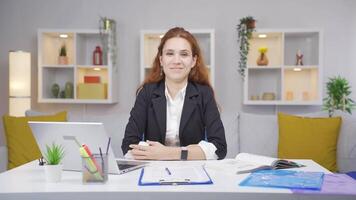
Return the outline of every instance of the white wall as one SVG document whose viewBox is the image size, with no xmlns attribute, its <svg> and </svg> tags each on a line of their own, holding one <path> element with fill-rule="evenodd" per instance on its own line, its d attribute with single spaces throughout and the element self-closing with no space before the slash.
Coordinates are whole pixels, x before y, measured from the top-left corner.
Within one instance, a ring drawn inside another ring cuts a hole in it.
<svg viewBox="0 0 356 200">
<path fill-rule="evenodd" d="M 236 26 L 240 18 L 250 14 L 258 19 L 257 28 L 321 28 L 324 32 L 324 78 L 339 74 L 348 78 L 352 84 L 353 88 L 356 89 L 356 82 L 355 78 L 356 70 L 356 13 L 356 1 L 350 0 L 267 0 L 192 0 L 92 0 L 30 0 L 0 0 L 0 95 L 0 116 L 8 112 L 8 51 L 20 49 L 32 52 L 32 107 L 39 110 L 49 112 L 68 110 L 73 120 L 84 120 L 86 116 L 99 115 L 109 115 L 129 112 L 135 100 L 135 90 L 139 83 L 139 33 L 141 29 L 160 29 L 181 26 L 192 29 L 207 28 L 213 28 L 216 32 L 216 81 L 216 94 L 218 102 L 222 108 L 223 113 L 235 113 L 241 111 L 256 113 L 273 113 L 280 111 L 295 113 L 309 112 L 319 110 L 319 106 L 242 106 L 242 80 L 237 72 L 238 54 Z M 119 93 L 119 103 L 115 105 L 77 105 L 55 104 L 37 104 L 37 28 L 44 28 L 92 29 L 98 27 L 99 16 L 105 16 L 116 20 L 117 24 L 118 35 Z M 4 143 L 2 121 L 0 127 L 0 145 Z M 123 130 L 117 130 L 118 134 L 123 134 Z M 356 91 L 352 96 L 356 100 Z"/>
</svg>

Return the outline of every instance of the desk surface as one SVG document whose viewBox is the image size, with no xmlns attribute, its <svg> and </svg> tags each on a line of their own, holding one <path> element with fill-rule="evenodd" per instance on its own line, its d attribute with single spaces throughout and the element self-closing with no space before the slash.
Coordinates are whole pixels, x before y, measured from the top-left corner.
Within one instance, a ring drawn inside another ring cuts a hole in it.
<svg viewBox="0 0 356 200">
<path fill-rule="evenodd" d="M 167 161 L 153 162 L 152 165 L 158 164 L 159 165 L 200 165 L 206 162 L 206 168 L 214 183 L 210 185 L 160 186 L 137 186 L 140 170 L 133 171 L 122 175 L 110 175 L 107 184 L 100 184 L 82 185 L 82 172 L 77 172 L 63 171 L 61 183 L 49 183 L 45 181 L 44 166 L 39 166 L 37 160 L 24 165 L 0 174 L 0 199 L 83 199 L 88 200 L 93 199 L 97 200 L 112 199 L 171 199 L 185 199 L 236 199 L 311 199 L 355 199 L 355 196 L 324 195 L 325 196 L 315 195 L 292 194 L 290 190 L 286 189 L 265 188 L 251 187 L 241 187 L 237 185 L 249 175 L 243 174 L 237 175 L 230 170 L 223 170 L 216 165 L 219 161 Z M 298 162 L 306 165 L 302 171 L 318 171 L 331 173 L 311 160 L 298 160 Z"/>
</svg>

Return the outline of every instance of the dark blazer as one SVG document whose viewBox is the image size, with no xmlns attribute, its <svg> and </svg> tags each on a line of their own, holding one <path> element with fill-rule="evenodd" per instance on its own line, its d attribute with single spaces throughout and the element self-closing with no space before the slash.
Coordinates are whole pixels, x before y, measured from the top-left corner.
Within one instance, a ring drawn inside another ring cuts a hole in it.
<svg viewBox="0 0 356 200">
<path fill-rule="evenodd" d="M 220 116 L 214 97 L 212 89 L 210 87 L 191 82 L 188 82 L 180 123 L 179 132 L 180 146 L 186 146 L 192 144 L 197 144 L 202 140 L 208 139 L 206 141 L 213 143 L 217 149 L 215 153 L 217 154 L 219 159 L 223 159 L 226 155 L 227 151 L 227 147 L 224 128 Z M 129 149 L 129 144 L 137 144 L 142 139 L 143 135 L 145 140 L 157 141 L 163 144 L 165 143 L 166 131 L 166 108 L 165 85 L 164 81 L 157 83 L 145 84 L 137 96 L 135 104 L 131 111 L 129 121 L 126 127 L 125 134 L 121 147 L 124 154 L 126 154 Z"/>
</svg>

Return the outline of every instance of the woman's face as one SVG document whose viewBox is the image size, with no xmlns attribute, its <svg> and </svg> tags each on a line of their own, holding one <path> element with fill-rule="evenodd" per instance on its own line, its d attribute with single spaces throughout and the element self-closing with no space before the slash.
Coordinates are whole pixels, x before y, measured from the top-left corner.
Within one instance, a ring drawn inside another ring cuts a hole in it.
<svg viewBox="0 0 356 200">
<path fill-rule="evenodd" d="M 166 79 L 175 82 L 181 82 L 187 80 L 190 70 L 195 66 L 196 62 L 196 56 L 193 57 L 191 48 L 190 44 L 186 39 L 178 37 L 174 37 L 167 40 L 163 48 L 162 52 L 162 56 L 160 56 L 160 62 L 166 77 Z"/>
</svg>

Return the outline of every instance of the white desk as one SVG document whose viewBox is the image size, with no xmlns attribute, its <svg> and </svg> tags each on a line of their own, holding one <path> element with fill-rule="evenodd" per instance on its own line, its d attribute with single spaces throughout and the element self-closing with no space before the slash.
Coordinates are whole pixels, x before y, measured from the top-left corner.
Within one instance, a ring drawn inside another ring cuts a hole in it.
<svg viewBox="0 0 356 200">
<path fill-rule="evenodd" d="M 150 199 L 154 200 L 163 199 L 176 200 L 191 199 L 195 200 L 222 199 L 233 199 L 237 200 L 248 199 L 269 199 L 273 200 L 286 199 L 356 199 L 356 196 L 322 195 L 312 195 L 292 194 L 290 190 L 286 189 L 280 189 L 249 187 L 241 187 L 237 185 L 249 174 L 237 175 L 228 170 L 222 171 L 215 167 L 209 167 L 209 162 L 220 162 L 218 161 L 207 161 L 207 170 L 212 179 L 215 184 L 209 185 L 164 186 L 137 186 L 140 170 L 133 171 L 123 175 L 110 175 L 107 183 L 102 185 L 83 185 L 81 172 L 74 172 L 64 171 L 61 182 L 57 183 L 47 183 L 45 180 L 44 170 L 42 166 L 38 166 L 38 162 L 34 161 L 12 170 L 0 174 L 0 200 L 11 199 L 17 200 L 24 199 L 81 199 L 85 200 L 128 199 Z M 321 171 L 327 173 L 331 173 L 311 160 L 300 160 L 299 162 L 308 166 L 302 169 L 305 171 Z M 192 165 L 204 163 L 202 161 L 179 161 L 175 162 L 163 162 L 166 165 L 173 165 L 177 164 Z M 158 164 L 162 164 L 162 162 L 157 162 Z"/>
</svg>

